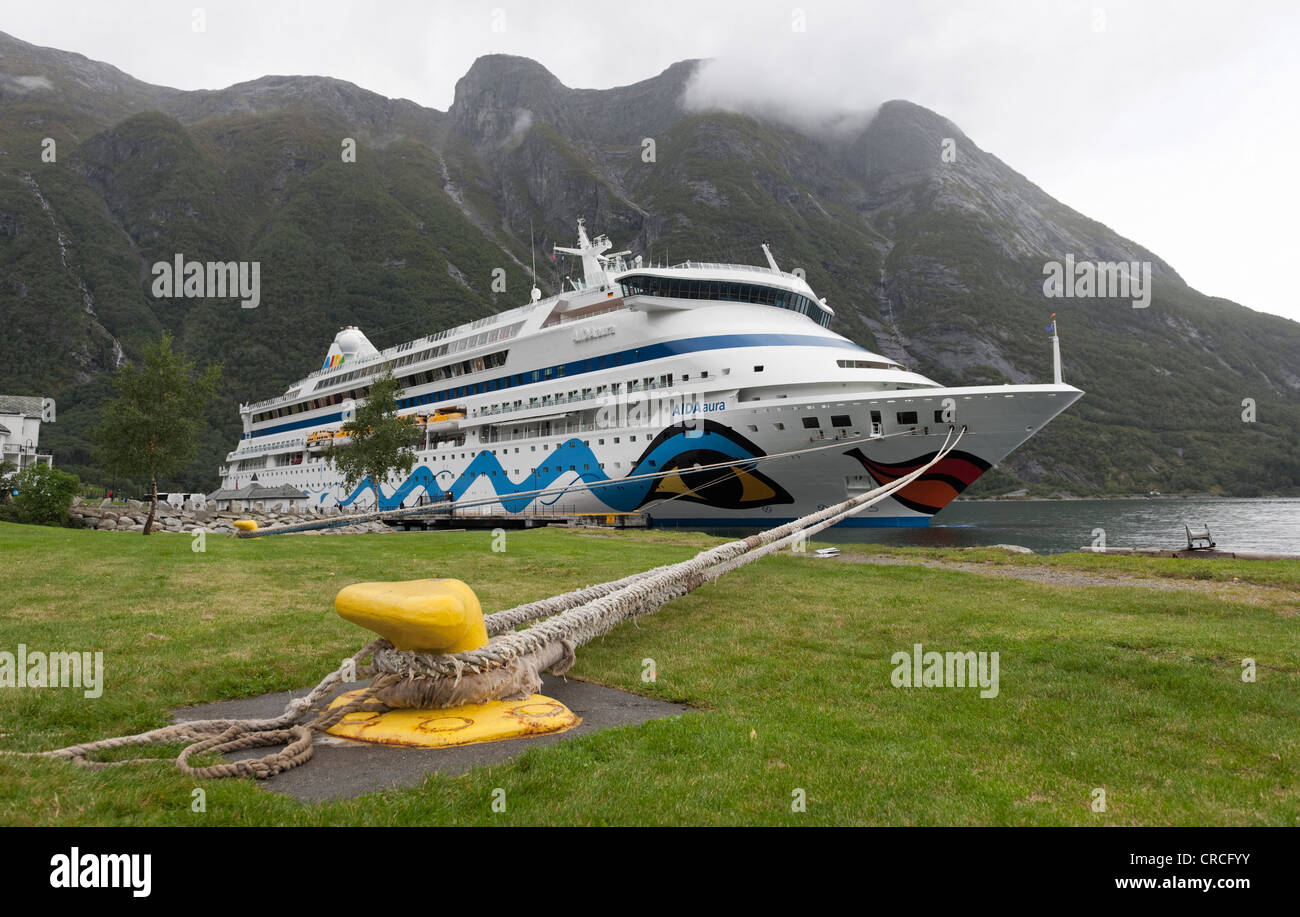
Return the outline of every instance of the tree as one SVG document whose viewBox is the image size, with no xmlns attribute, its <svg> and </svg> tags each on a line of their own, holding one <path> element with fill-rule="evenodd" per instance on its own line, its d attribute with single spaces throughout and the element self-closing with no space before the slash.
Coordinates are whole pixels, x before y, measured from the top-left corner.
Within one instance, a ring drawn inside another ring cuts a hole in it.
<svg viewBox="0 0 1300 917">
<path fill-rule="evenodd" d="M 399 470 L 409 474 L 415 463 L 414 447 L 422 441 L 422 432 L 410 416 L 398 416 L 398 396 L 402 393 L 399 384 L 390 369 L 371 383 L 367 396 L 356 409 L 353 419 L 343 425 L 341 429 L 351 440 L 343 445 L 327 447 L 325 457 L 332 461 L 344 478 L 347 488 L 358 486 L 369 478 L 375 499 L 375 508 L 380 509 L 380 483 Z"/>
<path fill-rule="evenodd" d="M 7 460 L 0 460 L 0 505 L 9 501 L 13 487 L 13 483 L 11 477 L 17 472 L 17 465 Z"/>
<path fill-rule="evenodd" d="M 15 516 L 17 521 L 28 524 L 61 525 L 67 520 L 67 513 L 80 486 L 79 478 L 43 463 L 35 463 L 24 469 L 11 479 L 9 485 L 17 493 L 13 498 Z"/>
<path fill-rule="evenodd" d="M 149 536 L 157 511 L 159 478 L 179 471 L 195 459 L 199 432 L 221 373 L 221 364 L 210 365 L 198 375 L 193 364 L 172 350 L 172 335 L 164 333 L 159 341 L 146 347 L 140 367 L 128 363 L 115 373 L 113 381 L 117 395 L 103 407 L 102 424 L 94 433 L 104 467 L 112 473 L 150 482 L 150 510 L 142 533 Z"/>
</svg>

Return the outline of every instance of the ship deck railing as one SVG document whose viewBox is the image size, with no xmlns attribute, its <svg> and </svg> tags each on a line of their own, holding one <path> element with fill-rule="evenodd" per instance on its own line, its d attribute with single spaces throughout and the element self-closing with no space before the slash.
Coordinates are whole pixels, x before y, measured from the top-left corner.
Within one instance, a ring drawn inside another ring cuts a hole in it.
<svg viewBox="0 0 1300 917">
<path fill-rule="evenodd" d="M 557 396 L 540 400 L 536 403 L 522 404 L 518 407 L 507 405 L 495 405 L 491 408 L 471 409 L 468 419 L 475 419 L 556 407 L 599 400 L 609 397 L 615 398 L 634 393 L 680 389 L 677 385 L 655 382 L 649 385 L 627 385 L 618 392 L 608 390 L 573 396 Z"/>
</svg>

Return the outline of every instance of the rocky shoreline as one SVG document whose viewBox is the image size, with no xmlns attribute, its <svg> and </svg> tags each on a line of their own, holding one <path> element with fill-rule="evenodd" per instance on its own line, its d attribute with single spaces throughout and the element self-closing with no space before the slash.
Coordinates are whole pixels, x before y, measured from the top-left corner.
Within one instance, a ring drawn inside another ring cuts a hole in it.
<svg viewBox="0 0 1300 917">
<path fill-rule="evenodd" d="M 339 521 L 347 518 L 347 513 L 330 516 L 274 512 L 237 512 L 200 509 L 189 506 L 181 510 L 160 501 L 152 533 L 192 534 L 197 530 L 218 534 L 234 534 L 234 521 L 249 519 L 255 521 L 259 529 L 317 521 Z M 69 517 L 85 527 L 99 530 L 142 533 L 150 510 L 147 504 L 132 500 L 123 505 L 89 504 L 76 499 L 69 511 Z M 339 525 L 294 534 L 312 535 L 327 534 L 354 534 L 391 531 L 384 523 L 372 521 Z"/>
</svg>

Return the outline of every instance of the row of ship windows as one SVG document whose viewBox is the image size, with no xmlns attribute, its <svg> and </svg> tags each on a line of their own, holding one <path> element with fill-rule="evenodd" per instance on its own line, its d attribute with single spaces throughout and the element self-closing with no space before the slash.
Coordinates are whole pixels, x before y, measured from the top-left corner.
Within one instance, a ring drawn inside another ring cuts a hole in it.
<svg viewBox="0 0 1300 917">
<path fill-rule="evenodd" d="M 401 378 L 398 382 L 407 387 L 426 384 L 448 375 L 462 372 L 474 372 L 504 364 L 509 351 L 502 351 L 453 365 L 458 371 L 453 373 L 453 367 L 441 367 Z M 340 392 L 259 414 L 254 417 L 254 423 L 339 404 L 346 400 L 358 400 L 365 397 L 369 390 L 367 386 L 345 392 Z M 445 392 L 431 393 L 403 400 L 411 405 L 421 405 L 503 387 L 489 383 L 477 383 Z M 671 386 L 676 378 L 673 373 L 628 380 L 626 386 L 628 392 L 660 386 Z M 563 365 L 505 378 L 538 381 L 551 377 L 552 369 L 556 377 L 563 377 L 565 373 Z M 624 383 L 615 383 L 580 390 L 584 397 L 608 393 L 621 394 Z M 478 414 L 511 409 L 517 410 L 524 407 L 522 400 L 504 402 L 479 408 Z M 546 406 L 563 393 L 529 398 L 528 407 Z M 700 379 L 709 379 L 709 370 L 703 370 L 698 373 Z M 578 396 L 579 389 L 568 392 L 570 401 Z M 756 364 L 753 371 L 762 372 L 765 367 Z M 730 368 L 722 368 L 721 375 L 730 375 Z M 690 373 L 681 377 L 682 382 L 690 381 Z M 472 363 L 472 368 L 462 368 Z"/>
<path fill-rule="evenodd" d="M 919 421 L 918 411 L 899 411 L 894 414 L 899 427 L 908 427 L 917 425 Z M 831 428 L 848 428 L 854 426 L 851 418 L 847 413 L 829 416 Z M 802 418 L 802 425 L 804 429 L 817 430 L 822 429 L 822 423 L 820 418 L 814 415 Z M 881 411 L 874 410 L 870 412 L 870 423 L 874 426 L 880 426 L 883 420 Z M 934 423 L 941 424 L 948 422 L 944 418 L 944 410 L 934 410 Z M 785 430 L 785 424 L 779 422 L 772 424 L 775 430 Z M 747 425 L 749 432 L 756 432 L 758 426 L 752 424 Z"/>
<path fill-rule="evenodd" d="M 432 375 L 476 371 L 504 364 L 509 351 L 501 351 L 449 367 L 441 367 L 399 379 L 404 386 L 426 384 L 443 376 Z M 258 422 L 308 410 L 341 404 L 345 399 L 362 399 L 369 391 L 369 386 L 347 392 L 342 392 L 257 415 L 253 421 Z M 490 388 L 501 388 L 500 384 L 478 383 L 443 392 L 432 393 L 403 400 L 405 405 L 421 405 L 450 398 L 476 394 Z M 475 414 L 485 414 L 547 406 L 562 395 L 560 394 L 531 397 L 525 407 L 522 399 L 480 407 Z M 628 380 L 626 386 L 629 392 L 674 384 L 675 376 L 671 373 L 656 377 Z M 612 384 L 568 391 L 568 400 L 574 400 L 581 393 L 582 397 L 600 396 L 606 392 L 616 395 L 622 393 L 623 383 L 616 382 Z M 888 362 L 840 359 L 835 362 L 839 368 L 866 368 L 903 369 L 897 364 Z M 562 377 L 565 369 L 563 365 L 505 378 L 537 381 L 550 377 L 552 370 L 558 369 L 557 376 Z M 698 372 L 699 379 L 709 379 L 709 370 Z M 766 368 L 762 365 L 753 365 L 753 371 L 760 374 Z M 681 382 L 690 382 L 691 374 L 682 374 Z M 730 368 L 722 368 L 721 375 L 730 375 Z M 899 424 L 916 423 L 916 419 L 906 422 L 900 419 Z M 521 384 L 507 381 L 506 385 Z"/>
<path fill-rule="evenodd" d="M 403 399 L 402 407 L 419 406 L 562 377 L 566 376 L 566 364 L 561 364 L 531 371 Z M 404 388 L 422 385 L 450 376 L 480 371 L 504 365 L 509 351 L 500 351 L 485 356 L 399 378 Z M 369 393 L 369 385 L 348 391 L 342 391 L 257 414 L 253 419 L 255 423 L 325 407 L 342 404 L 346 400 L 360 400 Z M 616 367 L 624 361 L 618 353 L 579 360 L 578 373 Z M 633 391 L 642 384 L 649 389 L 656 382 L 655 377 L 645 377 L 641 380 L 628 380 L 628 391 Z M 661 384 L 672 384 L 673 374 L 659 377 Z M 613 383 L 610 389 L 615 394 L 619 393 L 621 383 Z M 533 402 L 544 403 L 552 396 L 544 396 Z M 701 378 L 708 378 L 708 370 L 700 372 Z M 754 366 L 755 372 L 763 372 L 763 366 Z M 683 381 L 689 381 L 689 374 L 683 377 Z M 730 369 L 724 369 L 723 374 L 729 374 Z"/>
<path fill-rule="evenodd" d="M 403 401 L 403 406 L 416 406 L 550 379 L 564 377 L 566 370 L 565 364 L 550 367 L 410 398 Z M 508 349 L 476 358 L 402 377 L 398 381 L 405 387 L 418 386 L 454 376 L 482 371 L 504 365 L 508 355 Z M 369 393 L 369 385 L 347 391 L 342 391 L 257 414 L 252 421 L 261 422 L 364 398 Z M 840 359 L 835 362 L 841 368 L 903 369 L 897 364 L 889 362 Z M 582 372 L 606 368 L 607 356 L 599 356 L 583 361 Z M 654 377 L 646 377 L 642 380 L 628 380 L 628 391 L 634 391 L 640 381 L 647 388 L 654 384 Z M 530 399 L 529 406 L 548 404 L 551 396 Z M 660 384 L 673 385 L 673 374 L 658 377 Z M 620 393 L 620 383 L 613 383 L 608 389 L 614 394 Z M 608 355 L 610 367 L 617 365 L 614 355 Z M 709 378 L 709 370 L 698 373 L 703 380 Z M 754 365 L 754 372 L 763 372 L 764 366 Z M 683 374 L 682 382 L 690 381 L 690 374 Z M 512 407 L 519 409 L 523 404 L 517 400 Z M 723 368 L 722 375 L 728 375 L 731 369 Z M 507 404 L 501 403 L 496 408 L 505 408 Z M 598 394 L 603 390 L 602 386 L 595 389 Z"/>
<path fill-rule="evenodd" d="M 426 384 L 444 379 L 482 371 L 504 365 L 508 355 L 508 350 L 504 350 L 401 377 L 397 380 L 404 387 Z M 346 400 L 357 400 L 365 398 L 371 388 L 367 385 L 351 390 L 337 392 L 254 415 L 253 422 L 260 422 L 317 409 L 341 404 Z"/>
<path fill-rule="evenodd" d="M 811 299 L 795 292 L 765 285 L 638 275 L 619 278 L 624 297 L 640 294 L 665 297 L 712 301 L 740 302 L 771 306 L 797 312 L 811 318 L 824 328 L 830 325 L 831 316 Z"/>
<path fill-rule="evenodd" d="M 563 404 L 577 400 L 596 398 L 606 394 L 619 395 L 624 392 L 624 382 L 615 382 L 607 384 L 530 397 L 526 404 L 521 398 L 510 402 L 500 402 L 493 404 L 482 405 L 474 410 L 471 416 L 487 415 L 548 406 L 554 404 Z M 629 393 L 673 386 L 677 378 L 672 372 L 655 377 L 627 380 L 625 390 Z M 699 370 L 697 376 L 702 380 L 710 378 L 710 370 Z M 691 381 L 691 373 L 681 375 L 680 381 L 684 383 Z M 731 368 L 723 367 L 720 372 L 723 377 L 731 374 Z M 763 365 L 755 365 L 754 372 L 764 372 Z"/>
<path fill-rule="evenodd" d="M 369 365 L 328 380 L 328 384 L 333 385 L 345 383 L 363 377 L 369 377 L 380 373 L 386 368 L 398 369 L 418 362 L 469 349 L 490 343 L 515 337 L 525 322 L 519 322 L 508 326 L 491 330 L 472 336 L 458 339 L 454 341 L 381 363 L 377 365 Z M 492 321 L 498 316 L 491 316 L 479 321 Z"/>
<path fill-rule="evenodd" d="M 474 360 L 437 368 L 401 378 L 400 382 L 407 387 L 430 383 L 450 376 L 492 368 L 505 363 L 509 351 L 500 351 Z M 369 386 L 345 392 L 341 392 L 256 415 L 253 421 L 258 422 L 322 407 L 341 404 L 344 400 L 365 398 Z M 502 386 L 489 383 L 477 383 L 441 393 L 432 393 L 410 399 L 412 405 L 420 405 L 455 397 L 463 397 Z M 893 362 L 840 359 L 835 362 L 839 368 L 904 369 Z M 542 381 L 547 378 L 564 376 L 566 368 L 562 365 L 506 378 L 530 381 Z M 613 394 L 621 393 L 622 383 L 617 383 L 582 390 L 584 397 L 593 392 L 598 395 L 608 391 Z M 479 413 L 523 408 L 522 399 L 512 403 L 505 402 L 479 409 Z M 639 385 L 649 389 L 655 382 L 654 377 L 645 377 L 641 380 L 628 380 L 627 391 L 636 391 Z M 557 396 L 530 397 L 528 407 L 544 406 Z M 671 373 L 657 377 L 659 385 L 672 385 L 675 377 Z M 698 373 L 700 379 L 709 379 L 709 370 L 703 370 Z M 764 372 L 764 365 L 754 365 L 754 373 Z M 681 382 L 690 382 L 691 374 L 682 374 Z M 568 393 L 570 399 L 577 397 L 578 389 Z M 722 368 L 722 375 L 730 375 L 730 368 Z M 522 384 L 507 381 L 506 385 Z"/>
</svg>

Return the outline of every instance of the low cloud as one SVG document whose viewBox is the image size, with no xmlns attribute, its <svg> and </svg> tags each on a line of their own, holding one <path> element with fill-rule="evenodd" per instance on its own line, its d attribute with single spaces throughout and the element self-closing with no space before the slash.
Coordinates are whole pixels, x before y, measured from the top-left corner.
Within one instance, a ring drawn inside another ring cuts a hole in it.
<svg viewBox="0 0 1300 917">
<path fill-rule="evenodd" d="M 5 88 L 18 94 L 24 94 L 41 89 L 53 89 L 52 83 L 45 77 L 38 75 L 19 75 L 0 74 L 0 78 Z"/>
<path fill-rule="evenodd" d="M 503 147 L 512 147 L 521 141 L 533 124 L 533 113 L 527 109 L 520 109 L 517 113 L 515 122 L 508 136 L 503 142 Z"/>
<path fill-rule="evenodd" d="M 690 111 L 722 110 L 740 113 L 784 124 L 806 133 L 816 135 L 851 136 L 861 132 L 874 117 L 882 100 L 861 88 L 848 94 L 827 93 L 827 84 L 818 85 L 818 78 L 791 78 L 784 68 L 772 66 L 771 58 L 741 57 L 715 58 L 702 63 L 686 87 L 683 98 L 683 106 Z"/>
</svg>

